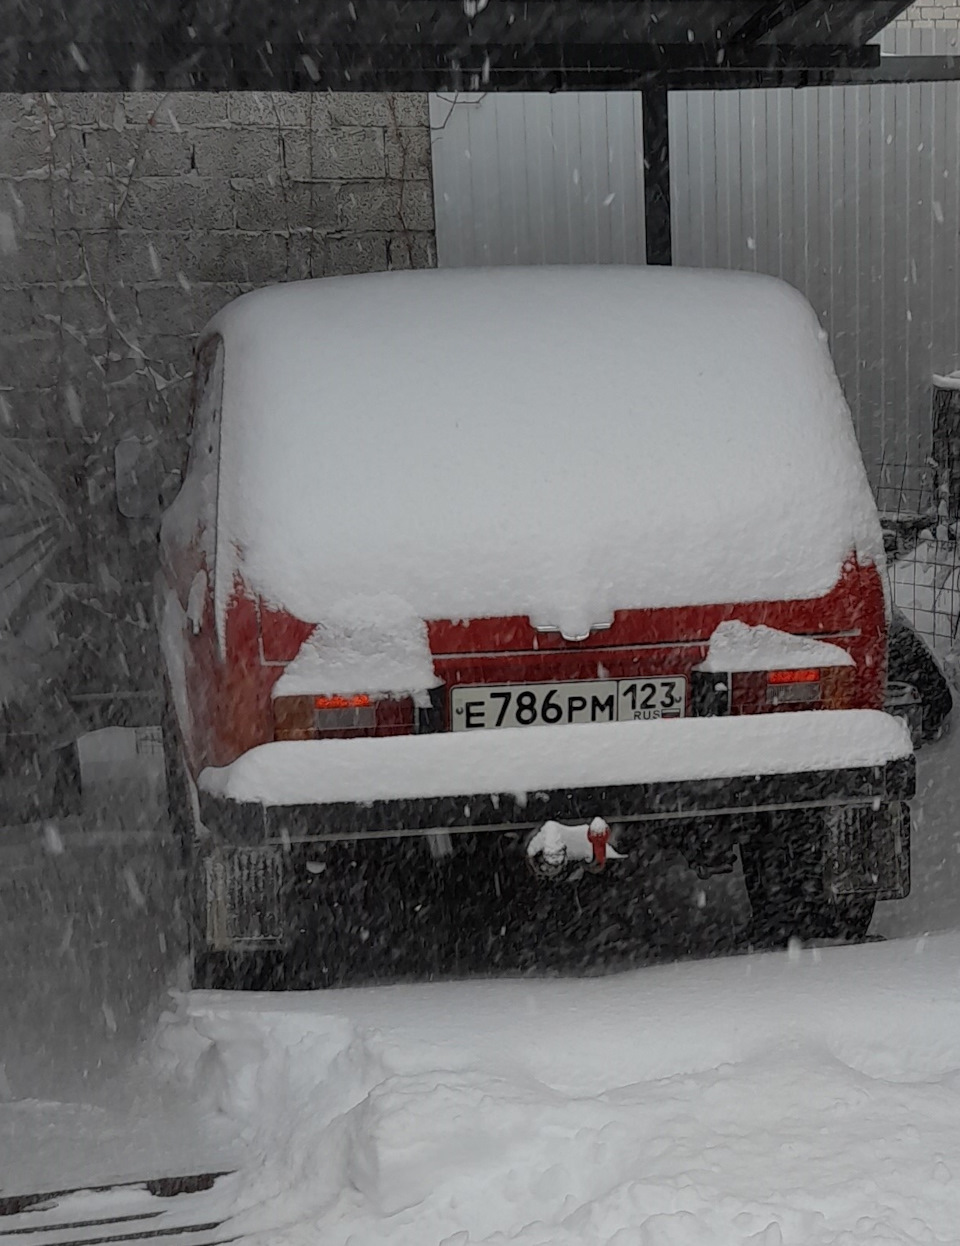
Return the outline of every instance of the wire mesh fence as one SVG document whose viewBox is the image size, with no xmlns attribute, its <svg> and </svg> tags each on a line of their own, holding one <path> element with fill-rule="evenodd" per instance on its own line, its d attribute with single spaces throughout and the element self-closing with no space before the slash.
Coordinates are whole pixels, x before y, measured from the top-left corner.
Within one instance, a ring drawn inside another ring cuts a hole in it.
<svg viewBox="0 0 960 1246">
<path fill-rule="evenodd" d="M 887 572 L 892 604 L 904 615 L 919 635 L 945 660 L 960 640 L 960 550 L 957 543 L 958 521 L 951 513 L 949 496 L 939 464 L 932 457 L 919 464 L 915 462 L 881 463 L 876 490 L 887 555 Z"/>
</svg>

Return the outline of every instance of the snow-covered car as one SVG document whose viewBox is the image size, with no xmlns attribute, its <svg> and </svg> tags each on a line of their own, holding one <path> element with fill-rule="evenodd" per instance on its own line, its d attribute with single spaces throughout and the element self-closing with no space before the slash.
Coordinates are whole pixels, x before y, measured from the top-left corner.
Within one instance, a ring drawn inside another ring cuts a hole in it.
<svg viewBox="0 0 960 1246">
<path fill-rule="evenodd" d="M 193 931 L 198 980 L 215 980 L 214 966 L 256 951 L 315 948 L 326 888 L 366 850 L 446 857 L 495 836 L 515 852 L 516 868 L 555 877 L 571 866 L 617 875 L 618 863 L 653 832 L 673 839 L 701 875 L 731 869 L 739 848 L 757 929 L 763 937 L 864 935 L 877 898 L 903 897 L 909 888 L 909 811 L 915 772 L 908 730 L 884 710 L 887 639 L 881 527 L 822 328 L 805 300 L 786 284 L 758 275 L 636 268 L 519 269 L 386 274 L 307 281 L 246 294 L 219 313 L 199 338 L 190 455 L 181 492 L 163 519 L 158 606 L 171 705 L 166 734 L 191 862 Z M 362 927 L 362 915 L 339 911 L 336 920 Z"/>
</svg>

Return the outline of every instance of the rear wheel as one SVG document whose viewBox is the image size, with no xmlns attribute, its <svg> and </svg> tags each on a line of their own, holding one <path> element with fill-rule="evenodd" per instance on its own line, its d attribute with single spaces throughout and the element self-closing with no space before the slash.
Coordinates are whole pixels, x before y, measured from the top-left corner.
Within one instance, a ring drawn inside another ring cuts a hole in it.
<svg viewBox="0 0 960 1246">
<path fill-rule="evenodd" d="M 752 910 L 750 941 L 759 945 L 780 946 L 792 938 L 860 941 L 866 936 L 876 903 L 874 895 L 831 895 L 827 878 L 824 825 L 818 813 L 789 813 L 765 815 L 755 834 L 741 843 L 740 848 L 745 883 Z"/>
</svg>

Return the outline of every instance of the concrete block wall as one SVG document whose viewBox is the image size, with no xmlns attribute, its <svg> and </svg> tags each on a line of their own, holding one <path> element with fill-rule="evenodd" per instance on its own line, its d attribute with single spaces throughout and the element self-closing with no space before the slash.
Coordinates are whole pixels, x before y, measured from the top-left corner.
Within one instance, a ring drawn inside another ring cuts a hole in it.
<svg viewBox="0 0 960 1246">
<path fill-rule="evenodd" d="M 956 32 L 960 30 L 960 3 L 947 0 L 937 3 L 926 0 L 917 0 L 899 17 L 894 25 L 899 28 L 922 29 L 938 29 Z"/>
<path fill-rule="evenodd" d="M 124 519 L 117 511 L 113 468 L 116 443 L 129 434 L 154 443 L 165 470 L 178 463 L 183 445 L 194 335 L 221 305 L 242 292 L 277 280 L 434 265 L 435 240 L 427 99 L 420 95 L 180 93 L 0 96 L 0 434 L 17 439 L 54 478 L 66 503 L 65 548 L 57 573 L 65 588 L 63 635 L 75 648 L 72 682 L 89 695 L 154 685 L 156 665 L 149 587 L 155 560 L 155 523 Z"/>
</svg>

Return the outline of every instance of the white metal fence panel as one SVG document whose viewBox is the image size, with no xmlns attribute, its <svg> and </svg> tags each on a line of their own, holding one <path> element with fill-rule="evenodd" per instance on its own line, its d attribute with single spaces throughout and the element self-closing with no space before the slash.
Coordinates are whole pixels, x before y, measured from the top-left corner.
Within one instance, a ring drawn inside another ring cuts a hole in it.
<svg viewBox="0 0 960 1246">
<path fill-rule="evenodd" d="M 640 96 L 625 93 L 502 94 L 432 97 L 431 106 L 439 263 L 447 267 L 550 263 L 641 263 L 644 255 Z"/>
<path fill-rule="evenodd" d="M 674 257 L 678 264 L 753 269 L 781 276 L 805 292 L 823 321 L 882 505 L 892 509 L 913 502 L 930 444 L 930 373 L 960 367 L 960 82 L 912 85 L 676 93 L 670 99 Z M 576 95 L 494 95 L 433 100 L 434 154 L 439 259 L 443 266 L 584 262 L 643 263 L 641 116 L 639 97 L 622 93 Z M 936 51 L 943 31 L 903 31 L 885 37 L 887 51 L 918 53 Z"/>
</svg>

